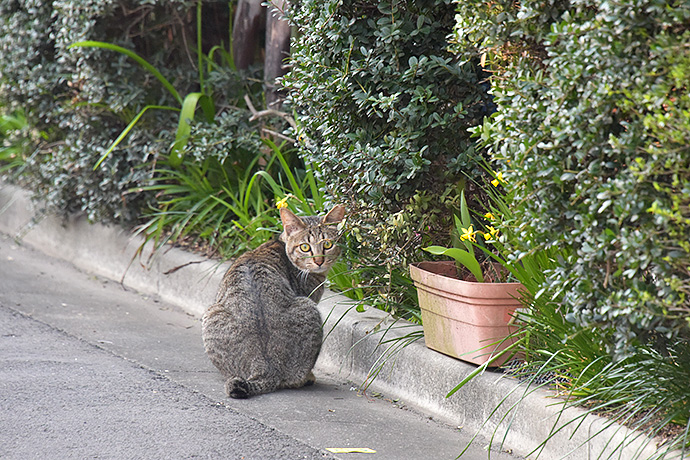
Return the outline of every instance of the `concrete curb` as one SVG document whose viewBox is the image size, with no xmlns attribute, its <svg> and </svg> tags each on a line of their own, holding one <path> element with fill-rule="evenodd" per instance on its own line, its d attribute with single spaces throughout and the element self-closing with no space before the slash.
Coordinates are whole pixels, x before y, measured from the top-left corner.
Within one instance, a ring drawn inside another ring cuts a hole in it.
<svg viewBox="0 0 690 460">
<path fill-rule="evenodd" d="M 488 372 L 475 378 L 451 398 L 445 398 L 446 394 L 476 367 L 433 351 L 416 341 L 401 349 L 383 366 L 370 387 L 451 425 L 482 434 L 498 443 L 505 437 L 505 445 L 520 455 L 536 458 L 537 454 L 530 454 L 555 427 L 559 430 L 541 451 L 540 458 L 581 460 L 614 458 L 627 459 L 652 457 L 655 442 L 635 432 L 595 416 L 587 416 L 579 409 L 559 410 L 550 393 L 540 390 L 532 391 L 518 403 L 526 389 L 500 374 Z M 51 215 L 40 218 L 28 192 L 0 182 L 0 232 L 11 235 L 49 255 L 69 261 L 82 270 L 119 281 L 128 287 L 178 306 L 198 317 L 214 299 L 217 287 L 227 266 L 175 248 L 156 255 L 145 267 L 138 261 L 146 260 L 150 254 L 150 246 L 140 259 L 132 259 L 142 241 L 119 227 L 88 223 L 82 216 L 63 220 Z M 316 367 L 362 383 L 373 367 L 395 347 L 388 339 L 405 336 L 421 329 L 403 321 L 393 322 L 387 314 L 372 308 L 362 314 L 354 311 L 350 299 L 327 291 L 319 306 L 328 335 Z M 484 422 L 503 399 L 503 404 L 485 425 Z M 515 410 L 509 414 L 507 408 L 514 406 Z M 665 458 L 679 458 L 674 455 Z"/>
</svg>

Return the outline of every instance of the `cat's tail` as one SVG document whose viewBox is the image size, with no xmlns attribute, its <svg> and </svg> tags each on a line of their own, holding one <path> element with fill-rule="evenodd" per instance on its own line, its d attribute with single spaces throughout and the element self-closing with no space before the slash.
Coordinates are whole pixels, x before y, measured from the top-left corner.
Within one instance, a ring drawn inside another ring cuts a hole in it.
<svg viewBox="0 0 690 460">
<path fill-rule="evenodd" d="M 258 381 L 254 380 L 248 380 L 238 377 L 228 378 L 225 384 L 225 389 L 228 396 L 235 399 L 244 399 L 261 394 L 272 392 L 278 389 L 278 384 L 267 380 Z"/>
</svg>

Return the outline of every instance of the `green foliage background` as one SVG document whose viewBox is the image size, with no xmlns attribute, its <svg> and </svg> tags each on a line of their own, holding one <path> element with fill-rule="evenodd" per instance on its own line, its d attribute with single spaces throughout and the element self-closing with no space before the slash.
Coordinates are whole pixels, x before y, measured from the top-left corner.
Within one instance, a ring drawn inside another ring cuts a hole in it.
<svg viewBox="0 0 690 460">
<path fill-rule="evenodd" d="M 180 90 L 186 92 L 197 85 L 194 61 L 185 43 L 194 44 L 193 1 L 152 2 L 143 0 L 113 1 L 54 0 L 50 1 L 14 0 L 0 3 L 0 45 L 3 55 L 0 61 L 0 98 L 9 110 L 22 109 L 30 125 L 47 136 L 38 151 L 27 160 L 24 171 L 31 180 L 26 185 L 47 201 L 49 207 L 64 212 L 83 212 L 92 220 L 133 222 L 152 198 L 148 195 L 127 192 L 146 183 L 152 176 L 151 163 L 162 153 L 167 153 L 174 136 L 175 112 L 149 111 L 126 139 L 97 171 L 92 171 L 93 165 L 134 116 L 146 105 L 174 105 L 175 101 L 156 80 L 129 58 L 108 50 L 89 48 L 67 48 L 71 43 L 87 40 L 99 40 L 117 44 L 136 51 L 164 73 Z M 218 90 L 232 92 L 234 86 L 228 85 Z"/>
<path fill-rule="evenodd" d="M 655 341 L 663 348 L 665 341 L 690 337 L 689 265 L 690 261 L 690 159 L 688 109 L 690 3 L 649 0 L 625 2 L 572 1 L 566 2 L 494 2 L 464 1 L 459 3 L 460 20 L 454 36 L 459 51 L 482 56 L 496 71 L 492 89 L 499 111 L 484 125 L 483 134 L 515 193 L 514 208 L 518 226 L 526 230 L 518 235 L 525 247 L 561 247 L 573 250 L 548 276 L 547 287 L 562 294 L 568 320 L 586 328 L 600 327 L 611 331 L 610 349 L 618 358 L 631 354 L 640 342 Z"/>
<path fill-rule="evenodd" d="M 290 72 L 283 80 L 296 121 L 300 153 L 318 181 L 317 194 L 346 203 L 351 213 L 348 244 L 351 266 L 368 270 L 349 281 L 373 287 L 390 300 L 415 306 L 405 265 L 422 257 L 418 248 L 431 243 L 447 245 L 461 189 L 475 208 L 481 200 L 485 146 L 512 189 L 516 252 L 564 247 L 566 255 L 547 273 L 543 288 L 561 300 L 567 320 L 581 327 L 605 330 L 613 356 L 626 357 L 640 344 L 653 343 L 660 350 L 675 340 L 689 340 L 690 180 L 688 77 L 690 73 L 690 5 L 654 0 L 623 2 L 495 0 L 371 2 L 316 0 L 291 3 L 286 13 L 296 28 Z M 6 113 L 24 113 L 31 142 L 39 141 L 39 149 L 23 158 L 26 183 L 52 206 L 65 212 L 83 211 L 90 219 L 133 221 L 149 205 L 170 217 L 170 205 L 190 202 L 174 194 L 187 193 L 222 196 L 224 186 L 241 189 L 271 156 L 253 124 L 247 121 L 242 95 L 258 92 L 251 78 L 205 56 L 194 56 L 195 2 L 15 0 L 0 4 L 1 98 Z M 182 95 L 200 89 L 198 61 L 208 65 L 204 85 L 222 112 L 215 122 L 193 122 L 185 154 L 189 175 L 200 179 L 187 190 L 161 187 L 176 182 L 164 160 L 174 137 L 175 113 L 150 110 L 97 171 L 91 167 L 134 116 L 146 105 L 174 105 L 173 97 L 131 59 L 105 49 L 68 47 L 70 43 L 94 39 L 115 43 L 136 51 L 164 73 Z M 200 223 L 192 232 L 217 238 L 218 216 L 204 221 L 205 207 L 197 217 L 180 221 Z M 251 207 L 265 212 L 269 207 L 264 196 L 252 196 L 256 206 L 243 205 L 247 226 Z M 222 17 L 219 4 L 208 1 L 209 15 Z M 299 159 L 289 156 L 289 166 L 306 174 Z M 215 43 L 206 34 L 202 48 L 207 52 Z M 479 125 L 480 143 L 468 132 Z M 215 180 L 213 175 L 231 178 L 227 184 Z"/>
</svg>

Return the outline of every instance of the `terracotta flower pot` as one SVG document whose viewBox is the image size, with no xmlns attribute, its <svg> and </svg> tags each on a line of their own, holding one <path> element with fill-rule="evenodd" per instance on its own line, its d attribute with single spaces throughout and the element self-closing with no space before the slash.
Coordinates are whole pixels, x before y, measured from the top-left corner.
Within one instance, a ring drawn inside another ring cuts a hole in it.
<svg viewBox="0 0 690 460">
<path fill-rule="evenodd" d="M 513 324 L 513 316 L 516 309 L 521 307 L 519 289 L 523 286 L 519 283 L 470 282 L 458 279 L 455 263 L 451 261 L 445 262 L 420 262 L 410 266 L 411 276 L 417 289 L 425 337 L 426 346 L 442 353 L 479 365 L 488 361 L 492 354 L 509 346 L 514 341 L 510 340 L 485 348 L 484 347 L 499 341 L 517 331 L 517 327 Z M 491 366 L 500 366 L 508 358 L 509 352 L 492 362 Z"/>
</svg>

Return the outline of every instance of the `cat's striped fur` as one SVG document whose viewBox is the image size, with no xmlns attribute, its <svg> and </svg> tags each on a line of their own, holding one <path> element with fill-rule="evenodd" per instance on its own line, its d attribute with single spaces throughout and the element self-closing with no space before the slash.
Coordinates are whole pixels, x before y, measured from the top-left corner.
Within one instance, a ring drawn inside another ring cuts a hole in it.
<svg viewBox="0 0 690 460">
<path fill-rule="evenodd" d="M 238 258 L 226 273 L 221 283 L 215 303 L 208 308 L 202 319 L 202 335 L 206 351 L 210 359 L 224 376 L 226 393 L 232 398 L 244 398 L 274 391 L 281 388 L 295 388 L 314 383 L 312 370 L 321 347 L 322 337 L 321 319 L 316 306 L 322 295 L 325 276 L 339 255 L 337 224 L 344 218 L 345 208 L 336 205 L 325 217 L 298 217 L 286 208 L 280 210 L 284 230 L 279 240 L 270 241 Z"/>
</svg>

